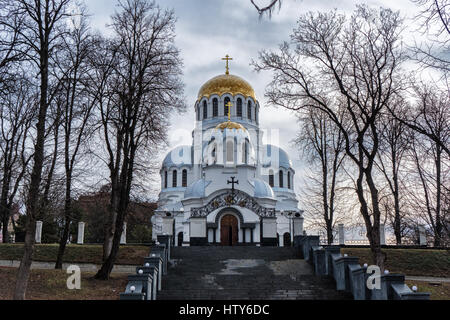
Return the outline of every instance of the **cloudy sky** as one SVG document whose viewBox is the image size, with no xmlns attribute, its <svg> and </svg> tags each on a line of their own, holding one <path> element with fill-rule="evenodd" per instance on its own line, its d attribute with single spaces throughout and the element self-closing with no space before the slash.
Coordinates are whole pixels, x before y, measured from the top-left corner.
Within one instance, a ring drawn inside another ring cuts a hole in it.
<svg viewBox="0 0 450 320">
<path fill-rule="evenodd" d="M 233 59 L 230 66 L 230 72 L 246 79 L 253 87 L 261 105 L 260 124 L 263 129 L 280 129 L 280 138 L 279 145 L 289 153 L 296 169 L 296 187 L 302 186 L 301 173 L 304 166 L 296 149 L 291 146 L 291 140 L 296 136 L 297 126 L 295 116 L 287 110 L 268 106 L 264 97 L 265 88 L 271 80 L 271 73 L 256 73 L 250 65 L 252 59 L 256 59 L 261 49 L 276 49 L 281 42 L 288 40 L 300 14 L 309 11 L 326 11 L 334 9 L 349 13 L 362 1 L 342 0 L 284 0 L 281 10 L 274 13 L 271 19 L 266 17 L 259 19 L 256 11 L 249 0 L 156 0 L 161 7 L 173 8 L 178 19 L 176 27 L 177 37 L 176 43 L 181 52 L 184 63 L 185 94 L 187 99 L 188 109 L 184 115 L 172 115 L 170 135 L 170 145 L 167 150 L 181 144 L 191 144 L 191 133 L 194 126 L 194 105 L 198 91 L 204 82 L 217 75 L 224 73 L 224 62 L 220 60 L 228 53 Z M 92 26 L 103 32 L 107 32 L 106 26 L 116 8 L 116 0 L 85 0 L 92 17 Z M 418 10 L 410 0 L 371 0 L 363 3 L 376 8 L 382 6 L 397 10 L 407 19 L 413 19 Z M 405 38 L 411 38 L 413 31 L 408 29 L 405 33 Z M 269 0 L 258 0 L 262 6 Z M 165 154 L 160 154 L 161 161 Z"/>
</svg>

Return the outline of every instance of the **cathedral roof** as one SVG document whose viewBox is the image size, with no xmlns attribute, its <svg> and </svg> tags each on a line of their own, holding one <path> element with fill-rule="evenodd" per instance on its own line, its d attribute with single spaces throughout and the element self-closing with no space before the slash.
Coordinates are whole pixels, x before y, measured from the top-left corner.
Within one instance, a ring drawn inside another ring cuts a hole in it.
<svg viewBox="0 0 450 320">
<path fill-rule="evenodd" d="M 229 74 L 224 74 L 215 77 L 206 82 L 200 89 L 198 95 L 198 99 L 205 97 L 209 98 L 211 95 L 216 94 L 220 96 L 226 93 L 228 93 L 234 96 L 235 95 L 240 94 L 247 98 L 247 97 L 251 97 L 256 100 L 255 92 L 251 85 L 245 80 L 238 76 Z"/>
<path fill-rule="evenodd" d="M 192 198 L 201 198 L 205 196 L 205 190 L 207 186 L 211 183 L 211 181 L 207 181 L 203 179 L 200 179 L 188 186 L 185 192 L 184 197 L 185 199 Z"/>
<path fill-rule="evenodd" d="M 192 165 L 193 150 L 192 146 L 182 145 L 184 146 L 179 146 L 174 149 L 167 154 L 163 162 L 162 168 L 181 167 L 187 165 L 189 166 Z"/>
<path fill-rule="evenodd" d="M 272 145 L 268 144 L 270 145 L 264 145 L 264 149 L 263 166 L 266 167 L 283 167 L 287 169 L 293 168 L 292 167 L 292 163 L 286 151 L 277 146 Z"/>
<path fill-rule="evenodd" d="M 273 191 L 269 184 L 264 181 L 260 179 L 256 179 L 251 182 L 254 187 L 254 197 L 259 198 L 275 198 L 274 192 Z"/>
</svg>

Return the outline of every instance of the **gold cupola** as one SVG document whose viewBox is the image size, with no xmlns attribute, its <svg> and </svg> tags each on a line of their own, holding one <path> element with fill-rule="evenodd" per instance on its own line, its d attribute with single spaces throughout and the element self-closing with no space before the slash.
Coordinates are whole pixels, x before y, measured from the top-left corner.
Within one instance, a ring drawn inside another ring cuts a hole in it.
<svg viewBox="0 0 450 320">
<path fill-rule="evenodd" d="M 216 94 L 220 96 L 224 94 L 228 93 L 234 96 L 238 94 L 242 95 L 246 98 L 251 97 L 256 101 L 255 93 L 254 90 L 249 83 L 240 77 L 235 75 L 227 74 L 223 74 L 215 77 L 211 79 L 204 84 L 199 91 L 198 96 L 198 100 L 202 99 L 203 97 L 210 98 L 211 95 Z"/>
<path fill-rule="evenodd" d="M 245 127 L 238 123 L 234 122 L 231 121 L 231 109 L 233 106 L 231 102 L 230 102 L 226 105 L 228 108 L 228 121 L 222 123 L 217 126 L 216 126 L 215 130 L 221 130 L 222 132 L 226 129 L 230 129 L 231 130 L 233 129 L 246 131 Z"/>
<path fill-rule="evenodd" d="M 229 60 L 234 60 L 227 55 L 221 60 L 226 60 L 226 70 L 225 74 L 217 76 L 211 79 L 204 84 L 200 89 L 198 95 L 198 100 L 202 99 L 203 97 L 210 98 L 211 95 L 216 94 L 220 96 L 224 94 L 228 93 L 234 96 L 240 94 L 247 98 L 250 97 L 256 101 L 256 98 L 254 90 L 250 84 L 239 76 L 229 74 Z"/>
</svg>

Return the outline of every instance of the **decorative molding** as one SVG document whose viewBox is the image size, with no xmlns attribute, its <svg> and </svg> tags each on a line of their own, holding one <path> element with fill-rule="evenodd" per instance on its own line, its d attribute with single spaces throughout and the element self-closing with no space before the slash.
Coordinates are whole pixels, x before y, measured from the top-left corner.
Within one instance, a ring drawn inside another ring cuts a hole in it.
<svg viewBox="0 0 450 320">
<path fill-rule="evenodd" d="M 246 193 L 239 190 L 235 190 L 234 196 L 230 189 L 229 191 L 219 195 L 214 198 L 206 205 L 202 207 L 198 208 L 191 208 L 191 217 L 196 218 L 205 217 L 217 209 L 225 207 L 238 206 L 242 208 L 246 208 L 257 214 L 259 216 L 263 218 L 276 218 L 275 208 L 267 208 L 262 206 L 255 200 Z"/>
</svg>

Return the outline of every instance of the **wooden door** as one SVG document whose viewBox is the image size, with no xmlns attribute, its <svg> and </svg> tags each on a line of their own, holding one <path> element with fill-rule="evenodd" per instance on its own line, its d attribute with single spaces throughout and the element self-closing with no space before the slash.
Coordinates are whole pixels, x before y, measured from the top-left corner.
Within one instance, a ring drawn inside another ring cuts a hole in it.
<svg viewBox="0 0 450 320">
<path fill-rule="evenodd" d="M 235 246 L 238 242 L 238 221 L 236 217 L 232 215 L 225 215 L 221 220 L 221 245 L 224 246 Z"/>
</svg>

